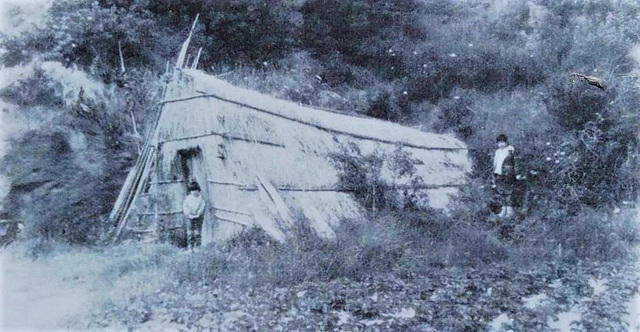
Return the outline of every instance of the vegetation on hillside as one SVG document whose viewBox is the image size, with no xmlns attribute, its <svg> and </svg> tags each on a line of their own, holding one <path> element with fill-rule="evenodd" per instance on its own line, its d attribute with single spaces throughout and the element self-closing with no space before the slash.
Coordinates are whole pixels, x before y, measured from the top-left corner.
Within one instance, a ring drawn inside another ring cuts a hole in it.
<svg viewBox="0 0 640 332">
<path fill-rule="evenodd" d="M 24 236 L 87 245 L 101 243 L 112 228 L 105 219 L 155 113 L 167 64 L 172 64 L 196 14 L 201 14 L 189 52 L 203 48 L 198 68 L 238 84 L 298 102 L 388 120 L 440 133 L 452 133 L 469 145 L 475 166 L 468 183 L 448 214 L 417 207 L 410 192 L 401 203 L 378 189 L 381 157 L 348 150 L 335 157 L 344 184 L 357 189 L 356 198 L 376 212 L 366 228 L 358 221 L 346 221 L 337 241 L 327 242 L 302 229 L 299 240 L 285 244 L 273 243 L 252 230 L 234 243 L 184 258 L 162 290 L 165 295 L 178 284 L 184 292 L 197 297 L 201 285 L 223 289 L 243 299 L 245 311 L 260 311 L 265 303 L 252 302 L 251 297 L 275 296 L 274 312 L 346 312 L 359 320 L 379 319 L 395 312 L 365 298 L 384 293 L 401 302 L 395 309 L 414 308 L 420 324 L 466 330 L 483 329 L 489 318 L 512 307 L 517 313 L 513 326 L 517 330 L 538 330 L 547 319 L 517 303 L 519 298 L 534 294 L 558 279 L 562 284 L 551 312 L 568 309 L 586 295 L 584 279 L 604 273 L 604 266 L 626 266 L 631 260 L 631 249 L 640 240 L 633 210 L 638 198 L 640 67 L 640 4 L 630 1 L 575 1 L 397 0 L 387 1 L 289 0 L 285 1 L 59 0 L 51 7 L 46 24 L 15 36 L 3 36 L 0 59 L 6 68 L 31 68 L 29 73 L 1 89 L 0 96 L 25 129 L 14 133 L 10 147 L 0 164 L 12 187 L 3 205 L 4 211 L 25 224 Z M 496 135 L 505 133 L 517 151 L 517 173 L 522 176 L 518 218 L 513 222 L 491 219 L 491 192 L 488 186 Z M 119 321 L 130 327 L 144 323 L 168 305 L 158 296 L 112 304 L 108 322 Z M 592 306 L 582 325 L 583 330 L 619 330 L 619 320 Z M 609 310 L 634 291 L 628 278 L 610 276 L 616 300 L 599 298 Z M 396 155 L 399 176 L 412 177 L 408 155 Z M 603 89 L 588 84 L 571 73 L 591 75 L 605 80 Z M 339 320 L 316 316 L 319 326 L 334 327 Z M 162 313 L 174 321 L 185 315 L 169 310 Z M 282 328 L 314 330 L 291 321 Z M 384 326 L 390 330 L 407 327 L 399 320 Z M 127 71 L 122 72 L 117 46 L 121 46 Z M 300 294 L 316 294 L 318 299 L 309 305 Z M 215 302 L 213 293 L 205 292 L 206 303 Z M 500 292 L 499 301 L 487 293 L 491 289 Z M 394 288 L 361 293 L 364 288 Z M 342 298 L 358 297 L 357 306 Z M 269 324 L 257 318 L 247 324 Z"/>
<path fill-rule="evenodd" d="M 191 48 L 203 47 L 199 68 L 217 74 L 230 71 L 229 80 L 296 101 L 393 120 L 439 132 L 454 132 L 474 149 L 478 177 L 487 178 L 494 138 L 499 133 L 506 133 L 517 148 L 521 172 L 544 205 L 577 213 L 583 208 L 612 208 L 637 197 L 636 164 L 638 117 L 634 107 L 640 100 L 635 73 L 638 24 L 632 18 L 640 7 L 632 2 L 601 2 L 541 1 L 498 5 L 481 1 L 286 1 L 269 4 L 253 0 L 184 3 L 180 1 L 96 1 L 66 0 L 53 3 L 47 25 L 3 40 L 2 62 L 6 67 L 37 61 L 53 61 L 85 71 L 95 79 L 111 86 L 112 95 L 92 100 L 105 120 L 101 125 L 81 112 L 68 121 L 74 126 L 63 130 L 52 120 L 40 135 L 60 134 L 61 145 L 68 144 L 72 134 L 90 134 L 105 144 L 91 144 L 96 155 L 111 156 L 105 166 L 123 170 L 132 164 L 133 156 L 122 160 L 116 156 L 135 154 L 135 142 L 126 139 L 126 133 L 131 131 L 130 111 L 138 120 L 136 131 L 142 133 L 154 110 L 150 96 L 157 96 L 155 82 L 176 53 L 196 12 L 201 14 Z M 45 115 L 29 111 L 39 107 L 55 114 L 73 113 L 74 105 L 62 104 L 56 86 L 65 83 L 38 74 L 3 89 L 2 96 L 36 119 Z M 123 172 L 107 172 L 114 183 L 88 197 L 100 196 L 105 207 L 85 217 L 94 220 L 107 210 Z M 604 91 L 569 76 L 573 71 L 605 78 Z M 17 149 L 39 144 L 36 136 L 18 137 Z M 78 216 L 93 204 L 79 204 L 67 212 Z M 120 72 L 118 44 L 122 46 L 127 72 Z M 5 165 L 20 165 L 19 158 L 5 158 Z M 13 151 L 10 156 L 21 156 L 28 152 Z M 45 169 L 60 178 L 62 172 Z M 13 181 L 23 174 L 12 174 Z"/>
</svg>

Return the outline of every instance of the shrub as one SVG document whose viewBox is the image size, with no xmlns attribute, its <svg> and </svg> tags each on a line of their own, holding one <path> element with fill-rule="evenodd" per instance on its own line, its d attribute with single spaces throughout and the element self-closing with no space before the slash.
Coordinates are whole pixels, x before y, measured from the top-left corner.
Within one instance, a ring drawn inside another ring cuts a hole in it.
<svg viewBox="0 0 640 332">
<path fill-rule="evenodd" d="M 93 244 L 105 237 L 107 225 L 106 219 L 126 174 L 127 168 L 131 166 L 140 144 L 146 123 L 145 116 L 154 103 L 157 93 L 154 85 L 143 72 L 131 71 L 131 86 L 109 88 L 96 83 L 77 73 L 48 63 L 45 70 L 36 68 L 32 75 L 14 83 L 1 91 L 6 99 L 19 106 L 12 112 L 33 124 L 35 128 L 14 134 L 9 151 L 0 161 L 11 184 L 4 208 L 13 218 L 22 221 L 28 236 L 59 240 L 71 243 Z M 46 93 L 47 98 L 31 99 Z M 73 86 L 79 82 L 88 83 L 80 87 Z M 133 125 L 135 117 L 137 124 Z"/>
<path fill-rule="evenodd" d="M 19 82 L 15 82 L 0 90 L 0 97 L 6 101 L 24 107 L 43 106 L 55 108 L 59 108 L 65 106 L 65 100 L 60 94 L 61 88 L 57 86 L 60 83 L 53 82 L 42 68 L 35 67 L 32 75 Z"/>
<path fill-rule="evenodd" d="M 562 243 L 564 254 L 564 259 L 570 262 L 581 261 L 598 261 L 602 262 L 615 261 L 627 258 L 634 243 L 638 243 L 639 235 L 637 228 L 633 226 L 635 217 L 633 211 L 627 211 L 615 216 L 600 210 L 585 210 L 577 215 L 548 221 L 548 235 L 558 243 Z"/>
<path fill-rule="evenodd" d="M 276 243 L 258 229 L 248 230 L 230 243 L 223 245 L 213 245 L 193 254 L 175 270 L 176 278 L 182 282 L 198 281 L 207 284 L 229 284 L 239 288 L 280 287 L 287 287 L 306 282 L 328 281 L 341 278 L 359 280 L 390 271 L 401 263 L 407 244 L 399 231 L 398 224 L 389 218 L 383 218 L 371 223 L 352 220 L 343 220 L 336 232 L 336 238 L 332 240 L 322 239 L 301 220 L 294 230 L 293 236 L 284 243 Z"/>
<path fill-rule="evenodd" d="M 408 41 L 420 34 L 416 26 L 416 17 L 414 13 L 417 5 L 414 1 L 368 1 L 344 2 L 332 0 L 306 1 L 300 9 L 304 22 L 301 30 L 303 46 L 322 59 L 339 52 L 348 63 L 373 69 L 385 77 L 401 77 L 406 73 L 401 57 L 396 55 L 393 47 L 398 39 Z"/>
<path fill-rule="evenodd" d="M 62 243 L 57 242 L 41 238 L 35 238 L 20 243 L 21 249 L 28 258 L 35 259 L 46 257 L 53 255 L 57 255 L 66 253 L 70 251 L 70 247 Z"/>
<path fill-rule="evenodd" d="M 423 190 L 411 188 L 416 188 L 425 183 L 421 176 L 416 175 L 415 165 L 417 161 L 399 145 L 392 154 L 384 154 L 377 151 L 364 156 L 357 145 L 352 143 L 341 147 L 340 151 L 329 156 L 338 170 L 339 182 L 340 186 L 353 192 L 355 199 L 363 206 L 374 212 L 378 210 L 386 210 L 419 209 L 428 206 L 428 198 Z M 400 188 L 398 184 L 406 185 L 406 188 Z"/>
<path fill-rule="evenodd" d="M 403 94 L 391 88 L 387 88 L 376 95 L 371 99 L 365 112 L 365 115 L 372 117 L 389 121 L 397 121 L 406 120 L 410 112 L 409 104 L 407 98 L 403 96 Z"/>
<path fill-rule="evenodd" d="M 349 144 L 348 146 L 342 147 L 342 151 L 331 156 L 332 160 L 339 171 L 340 186 L 352 190 L 356 199 L 364 206 L 371 209 L 382 208 L 386 205 L 384 200 L 385 184 L 381 174 L 384 161 L 384 156 L 377 153 L 365 156 L 362 155 L 359 148 L 356 144 Z"/>
<path fill-rule="evenodd" d="M 54 3 L 49 12 L 46 27 L 33 29 L 20 36 L 8 39 L 3 43 L 7 51 L 1 56 L 5 65 L 12 66 L 22 62 L 29 62 L 36 57 L 51 61 L 57 61 L 67 65 L 75 64 L 85 69 L 91 69 L 96 76 L 109 80 L 114 76 L 119 66 L 118 42 L 122 47 L 122 51 L 128 67 L 148 66 L 163 67 L 167 58 L 171 56 L 178 41 L 155 22 L 149 12 L 139 6 L 129 11 L 122 8 L 111 7 L 103 8 L 98 2 L 67 0 Z M 149 41 L 155 41 L 152 46 Z"/>
<path fill-rule="evenodd" d="M 299 18 L 296 11 L 296 2 L 290 1 L 285 1 L 269 4 L 253 0 L 233 1 L 184 2 L 176 1 L 134 1 L 138 6 L 154 14 L 157 21 L 162 22 L 164 26 L 170 29 L 170 33 L 179 35 L 179 42 L 173 44 L 174 52 L 186 37 L 185 29 L 191 26 L 196 14 L 200 13 L 197 33 L 193 36 L 192 45 L 203 48 L 200 60 L 201 68 L 208 68 L 222 64 L 234 66 L 247 65 L 253 67 L 262 67 L 264 62 L 270 62 L 280 59 L 296 46 L 295 30 L 299 25 Z"/>
<path fill-rule="evenodd" d="M 128 242 L 113 247 L 109 247 L 106 253 L 105 262 L 102 267 L 101 277 L 110 280 L 116 280 L 125 275 L 135 272 L 147 271 L 157 269 L 161 269 L 171 265 L 177 261 L 176 253 L 180 250 L 167 244 L 144 244 L 133 242 Z"/>
<path fill-rule="evenodd" d="M 491 263 L 502 262 L 508 258 L 508 248 L 506 244 L 501 242 L 496 231 L 482 220 L 476 221 L 472 219 L 458 219 L 452 216 L 445 215 L 442 211 L 432 210 L 400 213 L 396 216 L 407 239 L 415 250 L 416 258 L 424 261 L 416 265 L 415 269 L 423 272 L 431 266 L 443 267 L 462 266 L 481 267 Z"/>
</svg>

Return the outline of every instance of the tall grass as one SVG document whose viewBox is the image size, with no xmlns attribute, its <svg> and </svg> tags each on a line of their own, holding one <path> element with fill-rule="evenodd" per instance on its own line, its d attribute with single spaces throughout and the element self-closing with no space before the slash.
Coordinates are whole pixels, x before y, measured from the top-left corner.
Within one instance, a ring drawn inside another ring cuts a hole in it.
<svg viewBox="0 0 640 332">
<path fill-rule="evenodd" d="M 442 214 L 426 213 L 385 213 L 372 220 L 344 220 L 336 231 L 337 237 L 332 240 L 320 238 L 302 222 L 287 243 L 278 243 L 271 240 L 259 229 L 250 229 L 228 244 L 209 246 L 176 263 L 173 277 L 183 283 L 199 282 L 205 284 L 230 285 L 244 289 L 258 287 L 287 287 L 306 282 L 321 282 L 344 278 L 360 282 L 374 276 L 392 274 L 406 278 L 428 274 L 435 269 L 463 267 L 480 269 L 497 265 L 512 269 L 529 269 L 544 265 L 583 262 L 604 262 L 623 259 L 630 255 L 630 247 L 639 240 L 637 229 L 633 227 L 633 215 L 631 211 L 611 216 L 596 210 L 575 217 L 559 220 L 551 227 L 548 220 L 525 219 L 513 226 L 519 237 L 515 239 L 505 239 L 500 228 L 488 223 L 455 220 Z"/>
<path fill-rule="evenodd" d="M 404 278 L 430 274 L 437 270 L 462 267 L 480 269 L 502 266 L 508 269 L 530 269 L 539 266 L 616 261 L 629 257 L 633 245 L 639 243 L 640 237 L 634 218 L 634 211 L 628 210 L 616 214 L 594 211 L 552 221 L 539 215 L 521 221 L 514 226 L 519 237 L 515 239 L 505 239 L 499 226 L 479 221 L 464 220 L 434 212 L 385 212 L 370 220 L 344 219 L 336 232 L 336 238 L 331 240 L 320 238 L 302 219 L 286 243 L 275 242 L 259 228 L 248 229 L 235 239 L 225 244 L 213 244 L 191 253 L 168 244 L 148 244 L 129 242 L 113 247 L 84 248 L 71 246 L 52 241 L 34 240 L 22 242 L 12 245 L 14 251 L 33 259 L 63 259 L 72 265 L 81 262 L 90 262 L 96 266 L 92 269 L 105 280 L 115 282 L 124 277 L 139 276 L 140 280 L 152 276 L 156 284 L 169 282 L 187 285 L 229 286 L 240 289 L 249 289 L 261 287 L 288 287 L 307 282 L 326 282 L 338 279 L 361 281 L 377 276 L 392 275 Z"/>
<path fill-rule="evenodd" d="M 104 301 L 85 328 L 118 326 L 125 329 L 156 321 L 182 324 L 191 329 L 207 311 L 220 316 L 230 310 L 257 310 L 254 319 L 272 317 L 275 313 L 264 308 L 275 308 L 277 317 L 289 315 L 285 310 L 307 308 L 318 311 L 304 313 L 305 317 L 323 318 L 327 311 L 344 310 L 355 316 L 368 319 L 418 302 L 436 311 L 435 324 L 451 327 L 457 324 L 482 326 L 502 308 L 520 308 L 518 314 L 526 324 L 541 321 L 519 306 L 523 297 L 542 292 L 553 280 L 564 279 L 573 293 L 557 293 L 558 301 L 574 300 L 581 296 L 588 276 L 598 270 L 589 268 L 589 263 L 602 262 L 601 266 L 617 266 L 607 260 L 618 260 L 627 257 L 630 245 L 638 242 L 632 211 L 610 214 L 595 210 L 572 218 L 556 219 L 556 225 L 538 215 L 515 225 L 522 238 L 506 240 L 496 225 L 463 217 L 422 211 L 402 212 L 383 211 L 369 220 L 343 220 L 333 240 L 322 239 L 301 220 L 286 243 L 274 242 L 259 228 L 248 229 L 229 243 L 209 245 L 192 253 L 168 244 L 123 243 L 116 246 L 85 248 L 50 242 L 23 242 L 9 246 L 22 250 L 27 256 L 59 266 L 63 279 L 108 286 Z M 370 300 L 370 285 L 384 288 L 394 299 L 391 305 Z M 465 315 L 484 317 L 485 321 L 468 320 Z M 460 315 L 456 309 L 466 310 Z"/>
<path fill-rule="evenodd" d="M 337 238 L 330 240 L 320 238 L 304 224 L 294 230 L 294 235 L 287 243 L 277 243 L 264 239 L 266 235 L 261 230 L 255 229 L 249 230 L 229 244 L 220 246 L 210 246 L 195 254 L 183 262 L 184 266 L 175 271 L 179 280 L 186 282 L 195 278 L 205 282 L 216 282 L 229 283 L 241 287 L 256 287 L 269 285 L 279 287 L 289 286 L 309 281 L 327 281 L 338 278 L 347 278 L 360 281 L 368 276 L 391 271 L 402 258 L 409 244 L 400 235 L 395 225 L 388 220 L 382 219 L 375 223 L 366 223 L 359 221 L 345 220 L 336 232 Z"/>
</svg>

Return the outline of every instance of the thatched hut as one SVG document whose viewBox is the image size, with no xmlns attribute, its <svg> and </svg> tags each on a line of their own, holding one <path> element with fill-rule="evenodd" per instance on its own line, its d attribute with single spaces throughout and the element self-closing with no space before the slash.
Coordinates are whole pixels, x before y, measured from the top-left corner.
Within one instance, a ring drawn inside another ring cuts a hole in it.
<svg viewBox="0 0 640 332">
<path fill-rule="evenodd" d="M 341 218 L 359 216 L 363 212 L 349 188 L 340 187 L 338 171 L 329 157 L 348 144 L 356 145 L 364 154 L 376 152 L 390 153 L 400 147 L 418 161 L 415 166 L 416 174 L 424 180 L 418 189 L 428 197 L 428 204 L 435 208 L 446 208 L 451 196 L 457 193 L 471 167 L 464 144 L 452 136 L 428 133 L 389 122 L 370 118 L 350 116 L 303 106 L 235 86 L 197 70 L 177 70 L 167 88 L 156 125 L 136 166 L 129 175 L 111 215 L 118 224 L 117 235 L 129 232 L 156 234 L 164 230 L 182 227 L 183 219 L 181 208 L 188 181 L 195 180 L 201 185 L 207 204 L 202 242 L 226 241 L 248 227 L 260 227 L 279 242 L 285 240 L 292 225 L 302 214 L 320 235 L 331 238 Z M 390 172 L 383 173 L 396 189 L 412 185 L 409 183 L 396 183 Z"/>
</svg>

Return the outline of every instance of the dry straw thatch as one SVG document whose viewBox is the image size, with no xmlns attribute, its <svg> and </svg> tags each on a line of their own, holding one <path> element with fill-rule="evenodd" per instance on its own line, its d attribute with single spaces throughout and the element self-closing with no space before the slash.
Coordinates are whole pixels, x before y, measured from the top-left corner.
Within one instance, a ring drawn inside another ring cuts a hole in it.
<svg viewBox="0 0 640 332">
<path fill-rule="evenodd" d="M 159 230 L 181 227 L 183 220 L 180 212 L 187 181 L 198 180 L 207 200 L 202 242 L 226 241 L 247 227 L 258 226 L 277 240 L 284 241 L 295 219 L 302 214 L 320 235 L 331 238 L 341 218 L 361 216 L 363 210 L 348 189 L 339 187 L 339 174 L 329 156 L 348 144 L 356 144 L 363 153 L 393 153 L 399 146 L 412 157 L 423 162 L 416 166 L 416 175 L 422 177 L 425 182 L 419 189 L 428 195 L 430 205 L 436 208 L 445 208 L 471 169 L 465 145 L 451 136 L 428 133 L 380 120 L 350 116 L 303 106 L 237 87 L 194 69 L 177 70 L 167 88 L 155 129 L 150 137 L 137 165 L 130 174 L 111 215 L 118 221 L 118 236 L 126 229 L 154 234 Z M 391 184 L 396 179 L 388 178 Z"/>
</svg>

